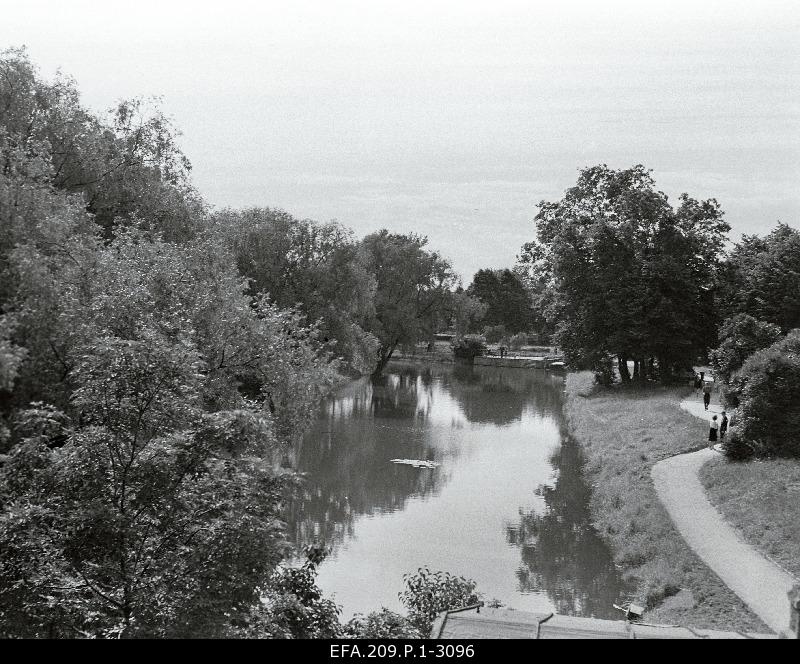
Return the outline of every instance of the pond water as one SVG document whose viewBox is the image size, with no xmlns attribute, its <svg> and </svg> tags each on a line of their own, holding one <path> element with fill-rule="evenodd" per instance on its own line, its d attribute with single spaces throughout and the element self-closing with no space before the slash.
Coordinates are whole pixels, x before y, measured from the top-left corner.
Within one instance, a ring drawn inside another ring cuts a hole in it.
<svg viewBox="0 0 800 664">
<path fill-rule="evenodd" d="M 565 614 L 620 618 L 612 603 L 619 603 L 625 590 L 608 550 L 590 524 L 588 505 L 591 491 L 581 476 L 581 449 L 567 437 L 563 414 L 563 377 L 536 370 L 440 365 L 431 366 L 391 363 L 380 380 L 366 378 L 351 383 L 324 404 L 318 422 L 297 451 L 296 465 L 308 476 L 302 496 L 292 505 L 289 525 L 296 545 L 325 541 L 334 551 L 320 566 L 318 584 L 343 607 L 343 618 L 385 607 L 402 611 L 397 595 L 403 588 L 403 575 L 424 567 L 473 578 L 486 599 L 498 598 L 508 607 L 532 611 L 553 611 Z M 427 460 L 439 465 L 429 468 L 392 463 L 395 458 Z"/>
</svg>

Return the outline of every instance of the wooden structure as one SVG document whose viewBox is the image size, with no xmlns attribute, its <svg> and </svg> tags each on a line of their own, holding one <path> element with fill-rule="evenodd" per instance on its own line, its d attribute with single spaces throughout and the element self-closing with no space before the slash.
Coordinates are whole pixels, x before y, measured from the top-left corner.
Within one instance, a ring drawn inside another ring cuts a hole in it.
<svg viewBox="0 0 800 664">
<path fill-rule="evenodd" d="M 778 639 L 776 634 L 748 633 L 700 629 L 667 625 L 661 625 L 560 615 L 551 613 L 540 614 L 508 609 L 485 608 L 480 606 L 473 606 L 442 613 L 437 618 L 430 637 L 437 639 L 644 639 Z"/>
</svg>

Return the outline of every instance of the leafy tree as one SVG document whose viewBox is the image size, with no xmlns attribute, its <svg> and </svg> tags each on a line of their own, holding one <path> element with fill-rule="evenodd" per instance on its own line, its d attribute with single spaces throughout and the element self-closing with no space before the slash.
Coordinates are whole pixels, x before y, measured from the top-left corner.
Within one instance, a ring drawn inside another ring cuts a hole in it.
<svg viewBox="0 0 800 664">
<path fill-rule="evenodd" d="M 399 593 L 399 598 L 408 611 L 408 618 L 412 625 L 422 634 L 429 635 L 436 616 L 441 612 L 473 605 L 480 601 L 480 595 L 475 592 L 476 582 L 462 577 L 457 577 L 445 572 L 432 572 L 426 568 L 420 568 L 417 573 L 404 576 L 405 590 Z"/>
<path fill-rule="evenodd" d="M 486 326 L 495 326 L 502 325 L 511 333 L 527 332 L 531 327 L 533 320 L 530 297 L 520 277 L 513 271 L 506 269 L 501 270 L 481 269 L 474 275 L 472 283 L 467 289 L 467 293 L 476 298 L 486 306 L 486 312 L 481 320 L 476 324 Z"/>
<path fill-rule="evenodd" d="M 375 313 L 368 326 L 369 331 L 380 340 L 379 358 L 374 373 L 379 375 L 399 345 L 410 345 L 432 337 L 437 322 L 441 320 L 446 311 L 451 318 L 453 307 L 452 291 L 457 284 L 457 278 L 448 262 L 437 253 L 425 250 L 428 239 L 414 234 L 393 234 L 383 230 L 364 237 L 360 248 L 365 266 L 375 277 L 377 286 L 375 294 Z"/>
<path fill-rule="evenodd" d="M 760 321 L 747 314 L 738 314 L 723 321 L 718 334 L 720 345 L 710 353 L 710 359 L 716 375 L 724 383 L 728 383 L 733 373 L 740 369 L 747 358 L 755 352 L 769 346 L 781 338 L 781 330 L 777 325 Z"/>
<path fill-rule="evenodd" d="M 105 119 L 99 118 L 81 106 L 79 93 L 74 81 L 61 75 L 52 83 L 42 81 L 24 49 L 10 49 L 0 53 L 0 106 L 3 110 L 0 120 L 8 142 L 24 153 L 42 153 L 45 146 L 52 187 L 81 196 L 87 209 L 109 237 L 116 223 L 130 224 L 137 220 L 173 239 L 185 238 L 193 232 L 194 222 L 203 213 L 203 204 L 189 182 L 190 163 L 178 146 L 178 131 L 157 107 L 158 100 L 129 100 L 120 102 Z"/>
<path fill-rule="evenodd" d="M 451 305 L 452 309 L 443 311 L 443 319 L 439 323 L 440 329 L 447 329 L 451 325 L 457 336 L 467 334 L 470 330 L 475 328 L 478 322 L 482 319 L 485 314 L 487 309 L 486 305 L 476 298 L 466 293 L 460 286 L 451 296 Z M 445 321 L 449 313 L 451 318 Z"/>
<path fill-rule="evenodd" d="M 713 287 L 719 261 L 718 250 L 728 229 L 715 200 L 697 201 L 684 194 L 677 209 L 672 207 L 663 193 L 655 190 L 651 173 L 640 166 L 618 172 L 603 165 L 583 169 L 576 185 L 567 191 L 562 201 L 541 203 L 537 217 L 537 241 L 524 246 L 524 262 L 533 279 L 548 285 L 549 318 L 556 322 L 556 343 L 563 348 L 569 365 L 592 369 L 609 380 L 612 356 L 617 356 L 622 380 L 630 380 L 626 360 L 634 359 L 634 378 L 644 379 L 658 371 L 665 381 L 714 343 Z"/>
<path fill-rule="evenodd" d="M 749 455 L 799 457 L 800 453 L 797 432 L 800 425 L 800 330 L 793 330 L 786 336 L 765 349 L 757 351 L 746 360 L 741 370 L 734 374 L 730 382 L 729 394 L 733 403 L 737 406 L 732 423 L 734 427 L 732 441 L 727 451 L 741 458 L 743 446 Z"/>
<path fill-rule="evenodd" d="M 778 325 L 785 335 L 790 329 L 800 327 L 800 236 L 800 231 L 780 222 L 773 231 L 763 238 L 745 235 L 735 246 L 724 266 L 721 281 L 719 304 L 721 310 L 736 313 L 745 313 L 759 320 Z"/>
<path fill-rule="evenodd" d="M 375 280 L 363 264 L 351 231 L 335 222 L 322 224 L 307 220 L 299 220 L 284 212 L 263 208 L 252 208 L 241 211 L 226 210 L 216 215 L 214 225 L 232 250 L 240 273 L 250 279 L 250 293 L 266 293 L 280 308 L 297 308 L 311 321 L 317 321 L 321 336 L 337 355 L 341 355 L 354 372 L 362 373 L 374 368 L 379 341 L 364 329 L 374 312 Z"/>
</svg>

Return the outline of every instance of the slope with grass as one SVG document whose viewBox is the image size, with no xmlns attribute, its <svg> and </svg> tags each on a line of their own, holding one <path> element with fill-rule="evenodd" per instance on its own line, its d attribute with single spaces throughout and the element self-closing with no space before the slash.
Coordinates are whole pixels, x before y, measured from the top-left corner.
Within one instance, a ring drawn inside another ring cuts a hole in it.
<svg viewBox="0 0 800 664">
<path fill-rule="evenodd" d="M 800 461 L 792 459 L 775 459 L 760 461 L 732 462 L 721 457 L 706 464 L 700 471 L 700 477 L 710 501 L 740 533 L 744 539 L 796 577 L 800 579 Z"/>
<path fill-rule="evenodd" d="M 583 447 L 586 458 L 585 471 L 593 486 L 592 510 L 594 523 L 601 536 L 607 539 L 624 574 L 637 584 L 637 600 L 648 608 L 647 619 L 654 622 L 671 623 L 704 628 L 765 632 L 770 631 L 715 574 L 707 568 L 683 541 L 655 493 L 650 474 L 651 467 L 661 459 L 703 447 L 707 433 L 706 424 L 681 410 L 678 404 L 689 389 L 653 386 L 630 388 L 620 386 L 604 389 L 594 388 L 592 374 L 587 372 L 568 375 L 566 411 L 570 433 Z"/>
</svg>

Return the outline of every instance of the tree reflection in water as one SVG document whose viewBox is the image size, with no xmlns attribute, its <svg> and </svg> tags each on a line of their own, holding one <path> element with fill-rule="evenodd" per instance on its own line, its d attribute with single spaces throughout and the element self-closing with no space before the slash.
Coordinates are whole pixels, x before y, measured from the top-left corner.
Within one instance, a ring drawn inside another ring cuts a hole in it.
<svg viewBox="0 0 800 664">
<path fill-rule="evenodd" d="M 430 556 L 458 558 L 508 593 L 500 598 L 511 603 L 530 598 L 526 606 L 550 605 L 561 613 L 618 618 L 611 606 L 625 590 L 604 543 L 599 539 L 589 521 L 589 488 L 582 479 L 580 449 L 566 437 L 563 416 L 563 378 L 538 371 L 482 367 L 391 364 L 382 378 L 356 380 L 326 402 L 315 427 L 294 451 L 293 465 L 308 477 L 290 506 L 287 520 L 293 542 L 299 546 L 315 541 L 328 543 L 336 553 L 325 563 L 332 566 L 342 551 L 345 579 L 357 578 L 348 565 L 371 565 L 380 570 L 382 557 L 391 556 L 408 564 L 408 569 L 395 570 L 395 576 L 377 581 L 391 598 L 402 574 L 428 562 Z M 417 520 L 396 533 L 391 516 L 413 510 L 410 500 L 418 498 L 428 512 L 417 512 Z M 397 457 L 436 461 L 438 468 L 416 468 L 391 462 Z M 328 581 L 354 603 L 372 600 L 337 584 L 333 578 Z M 366 519 L 386 524 L 387 550 L 374 537 L 383 527 L 367 528 Z M 497 495 L 514 495 L 506 503 L 496 501 L 492 487 L 509 480 L 514 475 L 513 488 L 504 487 Z M 342 542 L 356 543 L 365 530 L 373 534 L 373 547 L 341 546 Z M 545 481 L 551 468 L 556 471 L 555 481 L 539 487 L 537 501 L 532 488 Z M 388 547 L 409 544 L 409 556 Z M 459 534 L 438 538 L 449 528 L 457 529 Z M 522 504 L 518 519 L 513 518 L 515 507 Z M 486 492 L 484 500 L 473 500 L 480 491 Z M 491 596 L 496 588 L 488 586 L 482 590 Z M 532 511 L 543 499 L 545 510 Z M 482 527 L 495 534 L 486 538 Z M 363 526 L 355 525 L 364 516 Z"/>
<path fill-rule="evenodd" d="M 345 537 L 353 535 L 353 523 L 357 516 L 401 510 L 409 498 L 433 493 L 447 475 L 442 468 L 420 469 L 390 462 L 397 456 L 435 461 L 440 452 L 432 446 L 430 427 L 424 426 L 430 408 L 432 385 L 430 377 L 412 368 L 399 367 L 384 376 L 357 381 L 324 406 L 325 410 L 317 425 L 297 449 L 295 464 L 307 477 L 289 508 L 287 517 L 291 539 L 298 547 L 311 542 L 324 542 L 335 548 Z"/>
<path fill-rule="evenodd" d="M 507 528 L 507 540 L 521 549 L 521 566 L 517 572 L 521 592 L 546 592 L 556 607 L 556 612 L 564 614 L 608 618 L 619 618 L 621 614 L 611 605 L 624 603 L 624 598 L 632 589 L 623 583 L 609 551 L 590 522 L 589 506 L 591 491 L 582 474 L 583 460 L 580 447 L 565 434 L 561 443 L 549 459 L 557 473 L 554 486 L 543 485 L 536 491 L 545 501 L 545 513 L 521 512 L 519 524 Z"/>
</svg>

